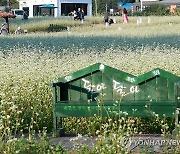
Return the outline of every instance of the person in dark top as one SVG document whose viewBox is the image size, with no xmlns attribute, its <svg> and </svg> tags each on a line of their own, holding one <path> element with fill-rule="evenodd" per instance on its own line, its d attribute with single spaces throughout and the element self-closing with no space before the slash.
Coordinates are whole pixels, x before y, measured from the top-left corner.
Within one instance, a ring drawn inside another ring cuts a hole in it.
<svg viewBox="0 0 180 154">
<path fill-rule="evenodd" d="M 78 8 L 77 15 L 79 20 L 82 20 L 82 13 L 80 8 Z"/>
<path fill-rule="evenodd" d="M 109 22 L 108 20 L 109 25 L 113 24 L 114 23 L 113 19 L 109 19 Z"/>
<path fill-rule="evenodd" d="M 26 11 L 25 10 L 23 17 L 23 19 L 25 23 L 28 22 L 28 15 Z"/>
<path fill-rule="evenodd" d="M 81 20 L 84 21 L 84 11 L 85 10 L 81 9 Z"/>
<path fill-rule="evenodd" d="M 109 19 L 109 15 L 108 12 L 105 12 L 104 15 L 104 23 L 108 23 Z"/>
</svg>

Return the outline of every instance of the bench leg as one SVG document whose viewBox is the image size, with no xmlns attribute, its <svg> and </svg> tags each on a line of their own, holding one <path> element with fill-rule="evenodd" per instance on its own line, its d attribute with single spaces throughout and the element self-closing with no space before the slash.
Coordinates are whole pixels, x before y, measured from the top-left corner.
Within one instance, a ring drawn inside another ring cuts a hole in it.
<svg viewBox="0 0 180 154">
<path fill-rule="evenodd" d="M 57 134 L 57 118 L 53 112 L 53 137 L 56 137 L 57 136 L 56 132 Z"/>
<path fill-rule="evenodd" d="M 63 118 L 61 116 L 59 119 L 59 134 L 60 136 L 64 136 L 65 134 L 65 129 L 64 129 L 62 124 L 63 122 Z"/>
<path fill-rule="evenodd" d="M 65 131 L 62 125 L 62 119 L 63 121 L 62 117 L 58 117 L 57 119 L 56 117 L 56 137 L 60 137 L 64 136 L 65 132 Z"/>
</svg>

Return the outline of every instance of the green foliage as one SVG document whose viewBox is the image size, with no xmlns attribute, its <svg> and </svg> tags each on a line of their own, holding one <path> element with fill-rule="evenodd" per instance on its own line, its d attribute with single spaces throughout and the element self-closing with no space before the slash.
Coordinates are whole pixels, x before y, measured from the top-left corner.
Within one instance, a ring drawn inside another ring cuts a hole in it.
<svg viewBox="0 0 180 154">
<path fill-rule="evenodd" d="M 102 136 L 98 138 L 96 143 L 94 147 L 93 148 L 89 148 L 85 145 L 80 147 L 80 149 L 76 150 L 80 153 L 86 153 L 90 154 L 97 153 L 108 153 L 112 154 L 119 153 L 129 153 L 130 148 L 133 144 L 133 139 L 131 138 L 136 137 L 137 139 L 137 136 L 141 137 L 141 133 L 143 133 L 138 130 L 137 126 L 143 127 L 142 123 L 141 123 L 139 118 L 127 118 L 119 117 L 121 118 L 113 119 L 110 118 L 106 120 L 106 123 L 102 123 L 102 127 L 101 125 L 103 131 Z M 170 119 L 166 119 L 166 117 L 160 118 L 158 116 L 154 117 L 152 121 L 156 122 L 152 124 L 150 120 L 151 125 L 147 125 L 149 126 L 153 129 L 157 124 L 160 129 L 161 129 L 160 133 L 163 133 L 162 137 L 168 137 L 172 136 L 169 133 L 169 128 L 167 122 Z M 170 148 L 171 145 L 163 147 L 161 147 L 162 149 L 168 151 L 168 153 L 178 153 L 179 149 L 178 148 L 175 150 Z M 137 152 L 143 153 L 147 151 L 142 150 L 138 149 L 140 150 Z M 148 147 L 144 146 L 143 149 L 147 148 Z M 146 125 L 147 123 L 147 118 L 146 120 Z"/>
<path fill-rule="evenodd" d="M 176 9 L 174 15 L 176 15 L 180 16 L 180 9 Z"/>
<path fill-rule="evenodd" d="M 5 6 L 7 5 L 7 0 L 0 0 L 0 5 Z"/>
<path fill-rule="evenodd" d="M 35 134 L 29 134 L 29 136 L 27 137 L 22 136 L 18 138 L 13 137 L 9 137 L 7 141 L 5 143 L 2 139 L 0 142 L 0 151 L 4 153 L 10 153 L 15 154 L 13 153 L 27 154 L 25 153 L 32 154 L 43 154 L 47 153 L 56 154 L 61 154 L 64 152 L 64 148 L 63 147 L 60 143 L 55 146 L 54 146 L 50 143 L 49 139 L 46 134 L 46 133 L 45 129 L 43 132 L 38 134 L 38 137 L 35 137 Z"/>
<path fill-rule="evenodd" d="M 104 14 L 104 13 L 106 10 L 106 3 L 107 5 L 107 9 L 109 12 L 109 9 L 116 9 L 118 7 L 117 2 L 122 1 L 120 0 L 96 0 L 97 2 L 97 13 L 100 14 Z M 93 5 L 93 13 L 95 16 L 95 11 L 96 5 L 95 4 L 95 0 L 92 1 Z M 136 1 L 134 0 L 121 0 L 124 2 L 129 2 L 132 3 Z"/>
<path fill-rule="evenodd" d="M 13 9 L 18 9 L 19 7 L 19 2 L 16 0 L 10 0 L 10 8 Z"/>
<path fill-rule="evenodd" d="M 15 9 L 19 8 L 19 2 L 16 0 L 9 0 L 9 5 L 11 9 L 14 9 L 17 8 Z M 5 6 L 7 6 L 7 0 L 0 0 L 0 5 Z"/>
<path fill-rule="evenodd" d="M 80 27 L 89 26 L 95 24 L 99 24 L 103 23 L 103 19 L 97 18 L 93 18 L 91 19 L 87 17 L 85 22 L 82 25 L 82 23 L 78 21 L 74 21 L 71 17 L 64 18 L 64 17 L 57 18 L 51 17 L 33 17 L 35 18 L 30 18 L 28 22 L 25 25 L 23 21 L 23 20 L 19 18 L 13 19 L 9 19 L 10 27 L 10 32 L 13 33 L 20 25 L 21 29 L 27 29 L 29 33 L 30 32 L 47 32 L 51 31 L 51 26 L 54 25 L 52 29 L 52 31 L 62 31 L 67 30 L 67 27 L 72 28 L 76 27 Z M 0 24 L 4 22 L 3 19 L 1 21 L 0 19 Z"/>
<path fill-rule="evenodd" d="M 151 15 L 155 15 L 157 16 L 168 15 L 169 14 L 169 10 L 166 9 L 166 6 L 159 4 L 156 4 L 152 5 L 144 10 L 143 13 L 145 15 L 149 15 L 147 16 Z"/>
</svg>

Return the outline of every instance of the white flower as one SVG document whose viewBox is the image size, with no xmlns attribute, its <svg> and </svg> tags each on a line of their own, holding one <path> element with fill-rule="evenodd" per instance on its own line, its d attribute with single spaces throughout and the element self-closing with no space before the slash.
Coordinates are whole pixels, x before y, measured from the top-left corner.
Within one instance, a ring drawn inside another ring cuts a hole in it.
<svg viewBox="0 0 180 154">
<path fill-rule="evenodd" d="M 16 150 L 18 151 L 15 151 L 15 153 L 20 153 L 20 150 Z"/>
<path fill-rule="evenodd" d="M 105 66 L 102 64 L 100 64 L 99 68 L 100 70 L 104 70 Z"/>
</svg>

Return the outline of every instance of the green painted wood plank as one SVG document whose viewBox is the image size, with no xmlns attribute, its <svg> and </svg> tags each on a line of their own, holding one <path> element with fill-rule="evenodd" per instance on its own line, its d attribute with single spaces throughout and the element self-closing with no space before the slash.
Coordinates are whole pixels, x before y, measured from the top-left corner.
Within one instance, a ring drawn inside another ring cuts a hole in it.
<svg viewBox="0 0 180 154">
<path fill-rule="evenodd" d="M 152 78 L 146 81 L 145 84 L 146 85 L 145 88 L 146 86 L 145 91 L 146 100 L 150 101 L 154 101 L 157 100 L 156 91 L 157 91 L 156 88 L 157 86 L 156 81 L 156 77 Z"/>
<path fill-rule="evenodd" d="M 155 77 L 161 74 L 161 73 L 160 69 L 156 68 L 158 69 L 155 69 L 146 73 L 143 74 L 137 77 L 136 82 L 137 80 L 137 84 L 138 84 L 145 81 L 150 80 L 150 79 Z"/>
<path fill-rule="evenodd" d="M 87 100 L 85 101 L 92 99 L 91 93 L 91 89 L 92 89 L 90 85 L 91 85 L 92 81 L 92 76 L 90 75 L 88 76 L 87 76 L 83 78 L 80 79 L 81 83 L 81 87 L 82 91 L 81 89 L 81 95 L 80 100 Z"/>
<path fill-rule="evenodd" d="M 161 73 L 161 75 L 159 75 L 170 80 L 174 82 L 176 82 L 180 81 L 180 77 L 171 73 L 161 69 L 159 69 Z"/>
<path fill-rule="evenodd" d="M 102 82 L 103 84 L 103 100 L 105 101 L 109 100 L 113 100 L 113 79 L 111 75 L 107 73 L 104 73 L 102 74 L 103 78 Z"/>
<path fill-rule="evenodd" d="M 60 87 L 59 86 L 55 87 L 57 88 L 57 94 L 56 92 L 57 97 L 57 101 L 61 101 L 60 97 L 61 95 Z"/>
<path fill-rule="evenodd" d="M 180 77 L 173 74 L 164 70 L 157 68 L 153 70 L 139 76 L 138 76 L 136 80 L 136 84 L 138 84 L 145 81 L 146 80 L 150 79 L 156 76 L 160 76 L 168 79 L 172 81 L 176 82 L 180 80 Z"/>
<path fill-rule="evenodd" d="M 102 72 L 98 71 L 100 72 L 96 72 L 92 74 L 91 90 L 91 95 L 92 101 L 103 101 L 103 96 L 102 98 L 103 94 L 102 87 L 103 86 L 102 79 Z"/>
<path fill-rule="evenodd" d="M 92 73 L 93 72 L 98 71 L 100 66 L 100 64 L 98 63 L 93 65 L 92 65 L 83 69 L 79 70 L 64 77 L 59 78 L 58 81 L 61 82 L 69 82 L 81 77 L 85 76 Z"/>
<path fill-rule="evenodd" d="M 103 72 L 113 74 L 114 78 L 119 77 L 117 76 L 121 76 L 123 80 L 130 82 L 135 82 L 135 76 L 132 75 L 122 71 L 116 69 L 105 65 L 103 64 L 98 63 L 93 65 L 92 65 L 88 67 L 82 69 L 70 74 L 65 76 L 66 77 L 61 77 L 57 80 L 60 82 L 69 82 L 79 78 L 87 75 L 92 73 L 93 72 L 98 71 L 98 70 Z"/>
<path fill-rule="evenodd" d="M 174 106 L 176 103 L 176 101 L 123 101 L 125 102 L 120 102 L 120 106 L 147 106 L 145 105 L 150 106 Z M 117 102 L 115 101 L 104 101 L 99 103 L 99 102 L 94 101 L 88 102 L 90 101 L 63 101 L 56 103 L 56 107 L 59 106 L 72 106 L 70 105 L 75 106 L 98 106 L 96 105 L 101 104 L 109 106 L 116 106 Z"/>
<path fill-rule="evenodd" d="M 105 66 L 104 73 L 108 73 L 112 75 L 115 80 L 120 79 L 124 81 L 131 82 L 132 83 L 136 82 L 135 79 L 136 81 L 136 77 L 135 76 L 130 74 L 116 69 L 108 66 Z"/>
<path fill-rule="evenodd" d="M 70 89 L 70 95 L 71 101 L 79 101 L 81 97 L 81 93 L 80 80 L 75 80 L 77 81 L 70 82 L 70 86 L 71 84 Z"/>
<path fill-rule="evenodd" d="M 118 107 L 112 106 L 104 106 L 101 108 L 102 112 L 101 116 L 108 117 L 124 116 L 129 116 L 146 117 L 155 116 L 155 114 L 158 114 L 158 116 L 164 116 L 162 115 L 170 116 L 170 117 L 174 116 L 175 108 L 172 106 L 154 106 L 150 108 L 151 109 L 145 107 L 139 106 L 123 106 L 119 109 Z M 99 112 L 100 108 L 97 106 L 89 106 L 91 107 L 85 106 L 59 106 L 58 110 L 61 110 L 61 112 L 56 111 L 56 114 L 62 117 L 69 117 L 73 116 L 78 117 L 86 117 L 99 116 Z"/>
<path fill-rule="evenodd" d="M 168 89 L 168 100 L 175 100 L 174 86 L 175 83 L 172 81 L 168 79 L 168 84 L 167 87 L 168 85 L 167 91 Z"/>
<path fill-rule="evenodd" d="M 180 82 L 176 82 L 178 83 L 175 83 L 175 98 L 177 105 L 178 108 L 180 108 Z"/>
<path fill-rule="evenodd" d="M 135 94 L 135 101 L 141 101 L 146 100 L 146 82 L 144 82 L 140 83 L 137 87 L 137 91 L 136 89 L 137 92 Z"/>
<path fill-rule="evenodd" d="M 116 101 L 121 102 L 121 101 L 123 97 L 124 92 L 123 81 L 119 80 L 117 80 L 113 78 L 113 100 Z"/>
<path fill-rule="evenodd" d="M 128 83 L 123 82 L 123 87 L 125 87 L 123 91 L 124 91 L 125 94 L 124 95 L 122 99 L 122 101 L 128 101 L 129 100 L 134 101 L 135 97 L 136 89 L 137 91 L 137 86 L 130 83 L 126 84 Z"/>
<path fill-rule="evenodd" d="M 156 81 L 157 85 L 156 88 L 156 92 L 157 100 L 168 100 L 168 82 L 167 84 L 168 80 L 166 78 L 159 76 L 160 77 L 156 77 Z M 171 89 L 172 91 L 174 90 L 172 89 Z"/>
<path fill-rule="evenodd" d="M 56 132 L 56 127 L 57 129 L 56 122 L 56 109 L 57 95 L 57 88 L 55 87 L 53 87 L 53 131 Z"/>
</svg>

